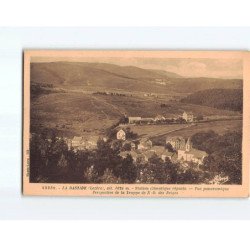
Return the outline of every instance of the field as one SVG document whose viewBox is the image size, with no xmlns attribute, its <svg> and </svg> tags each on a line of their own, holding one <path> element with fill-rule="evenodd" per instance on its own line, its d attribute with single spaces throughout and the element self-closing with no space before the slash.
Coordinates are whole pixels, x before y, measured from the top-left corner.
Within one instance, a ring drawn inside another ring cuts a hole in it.
<svg viewBox="0 0 250 250">
<path fill-rule="evenodd" d="M 231 131 L 242 131 L 242 120 L 227 120 L 223 121 L 214 121 L 192 125 L 182 124 L 184 125 L 157 125 L 135 126 L 131 126 L 131 130 L 135 132 L 140 136 L 143 137 L 146 135 L 152 139 L 152 141 L 158 144 L 164 144 L 167 136 L 171 137 L 172 136 L 182 136 L 185 138 L 191 137 L 193 134 L 210 130 L 212 130 L 219 134 L 223 135 L 224 134 Z"/>
<path fill-rule="evenodd" d="M 40 96 L 32 101 L 31 110 L 31 132 L 36 132 L 46 128 L 53 128 L 58 130 L 61 134 L 65 136 L 82 135 L 86 133 L 97 134 L 103 134 L 107 128 L 118 122 L 122 115 L 148 117 L 154 117 L 160 114 L 170 118 L 181 116 L 184 110 L 194 112 L 195 115 L 201 114 L 206 117 L 234 117 L 239 116 L 238 112 L 222 110 L 213 108 L 190 104 L 185 104 L 175 101 L 170 101 L 169 98 L 162 97 L 145 97 L 126 93 L 126 96 L 94 95 L 90 93 L 84 93 L 80 92 L 70 92 L 52 93 Z M 181 132 L 195 131 L 213 128 L 220 131 L 234 128 L 237 121 L 230 121 L 205 124 L 200 124 L 195 127 L 185 128 L 188 125 L 167 125 L 133 126 L 132 130 L 141 135 L 146 135 L 150 137 L 158 136 L 171 132 L 178 133 L 174 130 L 184 128 Z M 161 107 L 162 102 L 167 106 Z"/>
<path fill-rule="evenodd" d="M 55 128 L 63 134 L 61 135 L 78 135 L 88 133 L 98 134 L 119 120 L 121 115 L 119 111 L 90 95 L 85 95 L 81 93 L 57 93 L 55 94 L 43 95 L 32 102 L 31 109 L 31 132 L 36 132 L 44 128 Z"/>
</svg>

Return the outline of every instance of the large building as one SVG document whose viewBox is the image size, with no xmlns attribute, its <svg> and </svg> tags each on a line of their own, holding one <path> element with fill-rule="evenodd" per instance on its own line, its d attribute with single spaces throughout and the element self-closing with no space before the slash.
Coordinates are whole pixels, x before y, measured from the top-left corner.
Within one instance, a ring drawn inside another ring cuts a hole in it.
<svg viewBox="0 0 250 250">
<path fill-rule="evenodd" d="M 83 142 L 83 137 L 78 136 L 74 136 L 72 140 L 71 141 L 71 147 L 76 148 L 74 147 L 79 147 Z"/>
<path fill-rule="evenodd" d="M 167 137 L 166 140 L 166 144 L 170 144 L 173 148 L 175 150 L 183 149 L 185 146 L 185 139 L 183 137 L 179 136 L 176 136 L 172 137 Z"/>
<path fill-rule="evenodd" d="M 71 147 L 75 149 L 82 150 L 89 149 L 96 149 L 97 147 L 97 143 L 99 139 L 99 136 L 97 136 L 93 135 L 93 136 L 84 137 L 78 136 L 74 136 L 72 140 L 67 140 L 68 147 L 71 148 Z"/>
<path fill-rule="evenodd" d="M 179 161 L 188 162 L 196 162 L 194 163 L 202 164 L 205 157 L 209 155 L 204 151 L 199 150 L 192 147 L 192 143 L 190 139 L 191 138 L 189 138 L 186 143 L 185 148 L 181 149 L 178 150 L 178 159 Z"/>
<path fill-rule="evenodd" d="M 140 122 L 142 118 L 140 117 L 128 117 L 128 122 L 131 124 L 138 122 Z"/>
<path fill-rule="evenodd" d="M 160 158 L 165 162 L 168 157 L 170 161 L 171 160 L 172 160 L 174 156 L 175 155 L 177 154 L 173 152 L 169 152 L 169 151 L 164 148 L 166 147 L 160 146 L 154 146 L 149 150 L 152 152 L 153 152 Z"/>
<path fill-rule="evenodd" d="M 183 119 L 187 122 L 193 122 L 194 120 L 194 116 L 192 112 L 187 112 L 185 111 L 182 116 Z"/>
</svg>

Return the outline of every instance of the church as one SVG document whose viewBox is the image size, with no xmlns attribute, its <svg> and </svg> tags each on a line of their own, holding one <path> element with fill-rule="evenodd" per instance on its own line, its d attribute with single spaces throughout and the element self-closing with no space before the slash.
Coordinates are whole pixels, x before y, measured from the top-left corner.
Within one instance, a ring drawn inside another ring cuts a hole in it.
<svg viewBox="0 0 250 250">
<path fill-rule="evenodd" d="M 198 163 L 199 165 L 202 164 L 205 157 L 209 155 L 204 151 L 199 150 L 192 147 L 192 143 L 190 139 L 191 138 L 189 138 L 186 143 L 184 148 L 178 150 L 178 159 L 179 161 L 192 162 Z"/>
</svg>

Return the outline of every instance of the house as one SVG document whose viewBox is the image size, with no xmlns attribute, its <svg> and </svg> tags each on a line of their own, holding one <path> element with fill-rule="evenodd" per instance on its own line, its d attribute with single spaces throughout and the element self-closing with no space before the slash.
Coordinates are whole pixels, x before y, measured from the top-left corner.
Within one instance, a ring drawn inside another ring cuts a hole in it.
<svg viewBox="0 0 250 250">
<path fill-rule="evenodd" d="M 154 119 L 154 121 L 164 121 L 165 119 L 165 117 L 161 115 L 157 115 Z"/>
<path fill-rule="evenodd" d="M 85 140 L 85 148 L 88 149 L 96 149 L 97 147 L 97 143 L 99 139 L 99 136 L 94 135 L 89 137 Z"/>
<path fill-rule="evenodd" d="M 141 118 L 140 122 L 142 123 L 146 123 L 149 124 L 155 121 L 154 120 L 153 118 Z"/>
<path fill-rule="evenodd" d="M 75 149 L 83 150 L 88 149 L 96 149 L 97 147 L 97 143 L 99 139 L 99 136 L 93 135 L 94 136 L 82 137 L 78 136 L 74 136 L 72 140 L 68 140 L 68 145 L 69 149 L 71 147 Z"/>
<path fill-rule="evenodd" d="M 187 122 L 193 122 L 194 118 L 194 116 L 192 112 L 187 112 L 185 110 L 182 116 L 183 119 Z"/>
<path fill-rule="evenodd" d="M 156 154 L 156 155 L 160 156 L 166 151 L 165 147 L 161 146 L 152 146 L 150 150 L 151 151 L 155 152 Z"/>
<path fill-rule="evenodd" d="M 205 157 L 209 155 L 204 151 L 199 150 L 192 147 L 192 144 L 190 138 L 187 141 L 187 142 L 184 149 L 179 149 L 178 152 L 178 159 L 179 161 L 188 162 L 194 162 L 200 164 L 202 164 Z"/>
<path fill-rule="evenodd" d="M 160 158 L 161 158 L 164 162 L 167 154 L 167 149 L 166 151 L 165 147 L 161 146 L 154 146 L 149 150 L 153 152 Z"/>
<path fill-rule="evenodd" d="M 162 79 L 155 79 L 155 83 L 157 84 L 166 85 L 166 82 Z"/>
<path fill-rule="evenodd" d="M 142 118 L 140 117 L 128 117 L 128 123 L 133 124 L 133 123 L 137 123 L 137 122 L 141 121 Z"/>
<path fill-rule="evenodd" d="M 173 148 L 173 149 L 177 150 L 185 148 L 185 139 L 183 137 L 179 136 L 176 136 L 172 137 L 167 137 L 166 140 L 166 144 L 170 144 Z"/>
<path fill-rule="evenodd" d="M 139 149 L 137 150 L 147 150 L 151 148 L 152 148 L 152 141 L 147 138 L 142 138 L 144 139 L 141 139 L 139 143 L 137 148 Z"/>
<path fill-rule="evenodd" d="M 166 147 L 160 146 L 154 146 L 149 150 L 153 152 L 160 158 L 165 162 L 168 157 L 171 162 L 176 154 L 175 152 L 169 152 L 169 151 L 164 148 Z"/>
<path fill-rule="evenodd" d="M 83 137 L 78 136 L 74 136 L 71 142 L 71 146 L 74 147 L 79 147 L 83 142 Z"/>
<path fill-rule="evenodd" d="M 124 140 L 125 142 L 126 138 L 126 134 L 124 130 L 122 129 L 121 129 L 117 132 L 116 137 L 118 140 Z"/>
</svg>

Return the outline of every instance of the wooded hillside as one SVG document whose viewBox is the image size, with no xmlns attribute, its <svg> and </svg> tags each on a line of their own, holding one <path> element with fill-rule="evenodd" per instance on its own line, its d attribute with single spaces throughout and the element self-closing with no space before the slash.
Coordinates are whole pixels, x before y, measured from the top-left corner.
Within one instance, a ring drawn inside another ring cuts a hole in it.
<svg viewBox="0 0 250 250">
<path fill-rule="evenodd" d="M 199 91 L 192 94 L 182 99 L 181 102 L 185 103 L 201 105 L 212 107 L 219 109 L 230 110 L 242 112 L 243 108 L 243 90 L 241 89 L 206 89 L 208 90 Z"/>
</svg>

